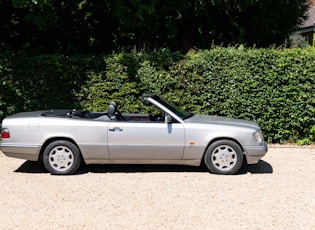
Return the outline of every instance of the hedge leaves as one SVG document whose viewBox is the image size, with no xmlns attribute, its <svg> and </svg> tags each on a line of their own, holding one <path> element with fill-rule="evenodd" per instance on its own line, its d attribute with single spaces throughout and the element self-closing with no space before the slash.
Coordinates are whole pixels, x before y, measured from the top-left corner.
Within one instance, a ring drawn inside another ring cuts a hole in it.
<svg viewBox="0 0 315 230">
<path fill-rule="evenodd" d="M 186 109 L 197 113 L 217 115 L 253 120 L 259 123 L 264 133 L 266 139 L 270 142 L 296 142 L 300 144 L 315 143 L 315 49 L 248 49 L 241 46 L 228 48 L 216 47 L 208 50 L 198 51 L 193 51 L 185 55 L 164 49 L 150 52 L 125 52 L 96 56 L 79 56 L 69 57 L 57 54 L 45 55 L 32 55 L 26 52 L 15 53 L 6 51 L 0 52 L 0 118 L 19 111 L 39 109 L 74 107 L 98 111 L 106 111 L 109 102 L 113 100 L 117 101 L 122 112 L 145 112 L 146 108 L 136 99 L 144 93 L 154 92 L 160 94 Z"/>
</svg>

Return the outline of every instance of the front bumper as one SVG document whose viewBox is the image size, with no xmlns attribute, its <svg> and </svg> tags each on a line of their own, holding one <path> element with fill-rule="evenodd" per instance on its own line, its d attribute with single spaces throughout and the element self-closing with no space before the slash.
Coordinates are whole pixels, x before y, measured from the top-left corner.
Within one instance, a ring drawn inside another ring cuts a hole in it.
<svg viewBox="0 0 315 230">
<path fill-rule="evenodd" d="M 248 164 L 254 164 L 258 163 L 259 160 L 267 153 L 268 149 L 267 143 L 266 142 L 262 142 L 264 143 L 260 146 L 244 146 L 244 150 L 246 158 Z"/>
</svg>

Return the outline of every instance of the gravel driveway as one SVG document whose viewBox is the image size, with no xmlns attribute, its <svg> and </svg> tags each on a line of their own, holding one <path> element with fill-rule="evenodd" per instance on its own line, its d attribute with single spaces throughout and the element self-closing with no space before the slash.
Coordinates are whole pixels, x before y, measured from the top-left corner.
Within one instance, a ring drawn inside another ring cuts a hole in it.
<svg viewBox="0 0 315 230">
<path fill-rule="evenodd" d="M 107 165 L 82 166 L 77 174 L 72 176 L 53 176 L 46 172 L 42 164 L 5 157 L 0 151 L 0 208 L 0 229 L 134 229 L 277 229 L 315 229 L 315 147 L 308 147 L 270 146 L 267 155 L 256 165 L 245 166 L 238 175 L 224 176 L 209 174 L 204 167 L 171 166 Z"/>
</svg>

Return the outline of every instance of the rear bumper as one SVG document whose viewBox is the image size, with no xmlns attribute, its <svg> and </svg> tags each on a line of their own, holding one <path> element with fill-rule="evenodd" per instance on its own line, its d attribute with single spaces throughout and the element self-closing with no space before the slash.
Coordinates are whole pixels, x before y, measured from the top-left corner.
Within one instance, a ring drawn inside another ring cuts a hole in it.
<svg viewBox="0 0 315 230">
<path fill-rule="evenodd" d="M 0 143 L 0 151 L 4 153 L 5 156 L 23 159 L 33 161 L 37 161 L 39 156 L 40 145 L 27 145 L 23 144 L 20 145 L 14 144 Z"/>
<path fill-rule="evenodd" d="M 268 147 L 266 142 L 265 142 L 260 146 L 244 146 L 244 149 L 248 165 L 249 164 L 254 164 L 258 163 L 258 162 L 267 152 L 268 151 Z"/>
</svg>

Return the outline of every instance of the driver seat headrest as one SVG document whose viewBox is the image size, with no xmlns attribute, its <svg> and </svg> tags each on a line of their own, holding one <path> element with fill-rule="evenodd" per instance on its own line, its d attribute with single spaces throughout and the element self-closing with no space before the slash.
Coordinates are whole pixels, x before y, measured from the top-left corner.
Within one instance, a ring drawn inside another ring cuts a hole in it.
<svg viewBox="0 0 315 230">
<path fill-rule="evenodd" d="M 117 104 L 115 102 L 111 102 L 108 107 L 108 117 L 109 115 L 110 119 L 114 119 L 116 115 L 117 108 Z"/>
</svg>

